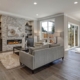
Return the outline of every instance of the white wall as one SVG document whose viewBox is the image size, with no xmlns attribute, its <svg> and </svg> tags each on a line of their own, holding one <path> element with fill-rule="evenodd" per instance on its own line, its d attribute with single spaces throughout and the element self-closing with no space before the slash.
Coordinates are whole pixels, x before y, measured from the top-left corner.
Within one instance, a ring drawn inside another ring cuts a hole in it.
<svg viewBox="0 0 80 80">
<path fill-rule="evenodd" d="M 37 29 L 38 31 L 37 26 L 37 20 L 34 20 L 34 24 L 33 28 L 35 30 L 33 30 L 35 35 L 35 33 L 38 33 Z M 34 42 L 36 43 L 38 40 L 37 36 L 34 35 Z"/>
<path fill-rule="evenodd" d="M 48 20 L 51 19 L 55 19 L 55 28 L 56 32 L 62 32 L 63 34 L 64 35 L 60 38 L 58 38 L 58 43 L 60 43 L 60 45 L 64 45 L 64 48 L 67 49 L 68 49 L 68 24 L 69 22 L 74 24 L 79 25 L 79 28 L 80 26 L 80 22 L 74 19 L 67 16 L 63 14 L 59 14 L 56 16 L 54 15 L 52 16 L 41 18 L 37 20 L 37 26 L 38 36 L 40 32 L 40 21 Z M 79 29 L 79 39 L 80 41 L 80 28 Z M 80 42 L 79 41 L 79 46 L 80 46 Z M 39 38 L 38 39 L 39 41 Z"/>
<path fill-rule="evenodd" d="M 43 18 L 38 19 L 37 24 L 38 29 L 37 27 L 38 32 L 38 36 L 40 32 L 40 22 L 45 20 L 54 19 L 55 19 L 55 32 L 60 32 L 64 33 L 64 20 L 64 16 L 65 15 L 61 14 L 56 16 L 51 16 Z M 64 34 L 63 35 L 63 36 L 59 38 L 58 39 L 58 43 L 63 46 L 64 46 Z M 38 39 L 39 41 L 39 38 Z"/>
</svg>

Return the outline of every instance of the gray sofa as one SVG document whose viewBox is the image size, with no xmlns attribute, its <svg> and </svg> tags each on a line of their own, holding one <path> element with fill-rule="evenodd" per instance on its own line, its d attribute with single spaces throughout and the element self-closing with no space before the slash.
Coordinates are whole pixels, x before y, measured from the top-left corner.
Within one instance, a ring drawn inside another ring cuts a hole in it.
<svg viewBox="0 0 80 80">
<path fill-rule="evenodd" d="M 42 66 L 54 61 L 55 60 L 62 58 L 63 60 L 64 56 L 64 48 L 65 47 L 61 46 L 56 45 L 58 46 L 49 45 L 49 48 L 48 46 L 44 48 L 40 49 L 42 48 L 38 49 L 34 49 L 32 52 L 32 54 L 29 50 L 30 53 L 28 53 L 24 51 L 20 51 L 20 55 L 19 53 L 20 57 L 20 62 L 25 65 L 32 70 L 34 70 Z"/>
</svg>

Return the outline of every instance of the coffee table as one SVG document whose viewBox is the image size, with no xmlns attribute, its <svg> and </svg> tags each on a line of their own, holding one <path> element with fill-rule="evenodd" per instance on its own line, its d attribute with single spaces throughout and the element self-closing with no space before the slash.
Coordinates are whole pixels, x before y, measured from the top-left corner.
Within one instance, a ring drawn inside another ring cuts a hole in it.
<svg viewBox="0 0 80 80">
<path fill-rule="evenodd" d="M 27 49 L 25 49 L 20 46 L 15 46 L 17 47 L 13 47 L 13 53 L 17 54 L 18 56 L 19 54 L 20 49 L 21 50 L 26 52 L 30 52 L 29 51 L 28 47 Z"/>
</svg>

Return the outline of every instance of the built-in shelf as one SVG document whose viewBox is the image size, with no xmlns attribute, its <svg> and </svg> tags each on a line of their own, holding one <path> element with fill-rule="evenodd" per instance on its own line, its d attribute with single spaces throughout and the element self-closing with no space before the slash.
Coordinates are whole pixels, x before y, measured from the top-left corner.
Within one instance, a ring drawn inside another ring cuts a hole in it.
<svg viewBox="0 0 80 80">
<path fill-rule="evenodd" d="M 2 51 L 2 34 L 1 23 L 1 14 L 0 16 L 0 51 Z"/>
<path fill-rule="evenodd" d="M 0 39 L 2 38 L 1 35 L 2 37 L 2 33 L 1 24 L 1 14 L 0 16 Z"/>
<path fill-rule="evenodd" d="M 33 36 L 33 29 L 32 22 L 34 21 L 28 21 L 25 26 L 25 32 L 26 32 L 28 36 Z"/>
</svg>

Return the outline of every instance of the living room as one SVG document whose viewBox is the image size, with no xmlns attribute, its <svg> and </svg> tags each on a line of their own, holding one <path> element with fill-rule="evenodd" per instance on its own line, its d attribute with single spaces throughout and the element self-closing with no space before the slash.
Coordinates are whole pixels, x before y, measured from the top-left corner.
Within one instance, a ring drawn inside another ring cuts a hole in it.
<svg viewBox="0 0 80 80">
<path fill-rule="evenodd" d="M 8 1 L 0 0 L 0 79 L 3 80 L 48 80 L 80 80 L 79 74 L 80 72 L 79 66 L 80 62 L 79 63 L 80 59 L 79 57 L 80 55 L 80 41 L 79 43 L 80 35 L 80 28 L 79 30 L 80 22 L 80 14 L 79 16 L 80 10 L 79 11 L 80 4 L 79 6 L 80 1 L 79 0 L 75 1 L 76 0 L 71 1 L 67 1 L 59 0 L 61 1 L 55 0 L 47 0 L 46 2 L 41 0 L 31 1 L 33 0 L 19 0 L 21 1 L 15 0 L 14 1 L 6 0 Z M 73 9 L 74 7 L 74 11 Z"/>
</svg>

